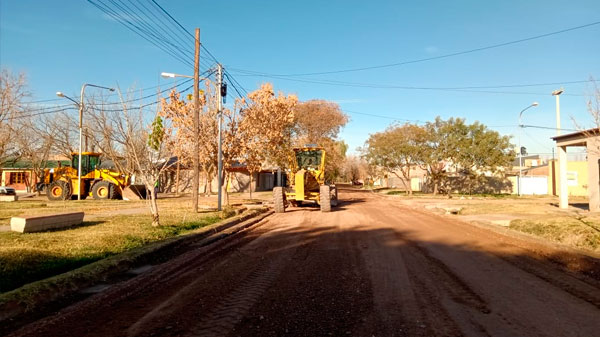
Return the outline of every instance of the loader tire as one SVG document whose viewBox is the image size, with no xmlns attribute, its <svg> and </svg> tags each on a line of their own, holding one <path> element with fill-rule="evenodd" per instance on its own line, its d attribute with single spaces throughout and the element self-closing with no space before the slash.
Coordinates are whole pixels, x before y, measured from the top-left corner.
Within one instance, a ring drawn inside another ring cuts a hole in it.
<svg viewBox="0 0 600 337">
<path fill-rule="evenodd" d="M 49 200 L 66 200 L 70 199 L 72 194 L 70 185 L 66 182 L 61 180 L 53 181 L 49 186 L 47 190 L 47 196 Z"/>
<path fill-rule="evenodd" d="M 330 185 L 330 198 L 331 206 L 336 207 L 338 206 L 338 191 L 336 186 L 334 185 Z"/>
<path fill-rule="evenodd" d="M 92 188 L 92 195 L 95 200 L 105 200 L 114 199 L 115 197 L 115 185 L 107 181 L 101 181 L 96 183 L 95 183 Z"/>
<path fill-rule="evenodd" d="M 285 211 L 285 200 L 284 196 L 283 187 L 274 187 L 273 191 L 274 207 L 274 211 L 277 213 L 284 213 Z"/>
<path fill-rule="evenodd" d="M 322 212 L 330 212 L 331 210 L 331 205 L 330 186 L 328 185 L 321 185 L 320 188 L 320 208 Z"/>
</svg>

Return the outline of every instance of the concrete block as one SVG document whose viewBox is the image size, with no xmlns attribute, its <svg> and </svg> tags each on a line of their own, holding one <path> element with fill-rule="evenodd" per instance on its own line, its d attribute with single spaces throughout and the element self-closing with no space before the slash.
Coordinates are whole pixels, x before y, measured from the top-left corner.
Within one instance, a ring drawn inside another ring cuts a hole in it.
<svg viewBox="0 0 600 337">
<path fill-rule="evenodd" d="M 65 228 L 81 224 L 83 222 L 84 212 L 75 212 L 69 213 L 35 216 L 15 217 L 11 217 L 11 230 L 14 231 L 24 233 L 45 231 L 50 229 Z"/>
<path fill-rule="evenodd" d="M 0 195 L 0 202 L 11 202 L 18 201 L 18 196 L 14 195 Z"/>
</svg>

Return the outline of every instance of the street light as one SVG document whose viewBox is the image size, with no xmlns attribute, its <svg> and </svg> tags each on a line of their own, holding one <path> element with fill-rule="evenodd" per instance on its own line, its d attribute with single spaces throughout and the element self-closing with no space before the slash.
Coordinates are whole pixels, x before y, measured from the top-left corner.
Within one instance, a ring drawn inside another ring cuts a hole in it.
<svg viewBox="0 0 600 337">
<path fill-rule="evenodd" d="M 520 111 L 519 116 L 519 150 L 518 148 L 519 154 L 519 170 L 518 191 L 518 195 L 521 196 L 521 190 L 522 170 L 522 158 L 521 137 L 521 129 L 523 128 L 522 121 L 522 116 L 523 112 L 532 107 L 536 107 L 540 104 L 537 102 L 533 102 L 532 104 Z"/>
<path fill-rule="evenodd" d="M 164 78 L 171 78 L 180 77 L 191 78 L 195 78 L 192 76 L 184 75 L 172 73 L 164 72 L 162 72 L 161 75 Z"/>
<path fill-rule="evenodd" d="M 82 118 L 84 106 L 84 93 L 87 86 L 99 88 L 104 89 L 111 91 L 111 92 L 116 90 L 113 88 L 105 87 L 97 85 L 86 83 L 82 85 L 80 97 L 80 103 L 77 102 L 73 99 L 65 95 L 60 91 L 56 93 L 58 97 L 61 97 L 69 99 L 77 105 L 79 109 L 79 145 L 78 168 L 78 200 L 81 200 L 81 173 L 82 151 Z"/>
<path fill-rule="evenodd" d="M 564 92 L 564 88 L 562 88 L 552 92 L 551 94 L 556 97 L 556 125 L 557 125 L 556 129 L 556 134 L 558 137 L 561 133 L 560 113 L 560 103 L 559 96 Z"/>
</svg>

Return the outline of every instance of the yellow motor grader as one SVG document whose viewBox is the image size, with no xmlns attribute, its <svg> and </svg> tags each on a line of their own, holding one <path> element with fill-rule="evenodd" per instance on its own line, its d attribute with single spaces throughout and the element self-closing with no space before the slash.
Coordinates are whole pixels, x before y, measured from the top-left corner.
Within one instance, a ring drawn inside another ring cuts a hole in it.
<svg viewBox="0 0 600 337">
<path fill-rule="evenodd" d="M 305 202 L 318 203 L 322 212 L 327 212 L 331 211 L 331 206 L 337 206 L 338 200 L 337 188 L 333 185 L 326 184 L 325 179 L 325 149 L 315 146 L 307 146 L 300 148 L 294 148 L 294 156 L 290 158 L 290 166 L 287 170 L 287 186 L 281 186 L 273 188 L 274 198 L 274 204 L 275 212 L 285 212 L 285 208 L 290 205 L 295 206 Z"/>
<path fill-rule="evenodd" d="M 104 169 L 100 168 L 100 153 L 90 152 L 82 152 L 81 169 L 81 186 L 79 186 L 78 179 L 78 169 L 79 153 L 71 153 L 71 166 L 60 167 L 52 169 L 46 169 L 44 172 L 43 184 L 46 189 L 48 200 L 69 200 L 74 196 L 81 195 L 81 199 L 91 196 L 95 199 L 99 200 L 108 199 L 124 199 L 128 200 L 145 198 L 146 190 L 143 185 L 132 185 L 131 180 L 129 176 L 109 169 Z"/>
</svg>

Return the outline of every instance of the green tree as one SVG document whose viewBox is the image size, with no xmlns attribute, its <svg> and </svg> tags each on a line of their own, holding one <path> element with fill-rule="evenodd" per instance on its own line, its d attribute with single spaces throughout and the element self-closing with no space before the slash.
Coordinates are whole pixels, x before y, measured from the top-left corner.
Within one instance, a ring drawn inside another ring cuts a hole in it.
<svg viewBox="0 0 600 337">
<path fill-rule="evenodd" d="M 378 167 L 400 178 L 408 195 L 412 194 L 411 181 L 411 170 L 421 163 L 423 159 L 423 145 L 427 139 L 425 128 L 409 123 L 402 125 L 395 125 L 388 127 L 385 131 L 373 134 L 368 139 L 363 150 L 364 157 L 370 165 Z"/>
<path fill-rule="evenodd" d="M 466 188 L 468 192 L 472 192 L 474 184 L 485 175 L 492 175 L 500 173 L 514 160 L 515 156 L 509 136 L 502 136 L 497 132 L 489 129 L 484 125 L 478 122 L 471 124 L 466 124 L 465 119 L 457 118 L 451 118 L 445 121 L 438 116 L 434 122 L 428 122 L 425 127 L 427 137 L 424 143 L 421 164 L 423 168 L 427 170 L 435 195 L 441 186 L 449 195 L 452 189 L 450 185 L 449 173 L 451 167 L 455 176 L 460 176 L 462 184 L 461 189 Z"/>
</svg>

